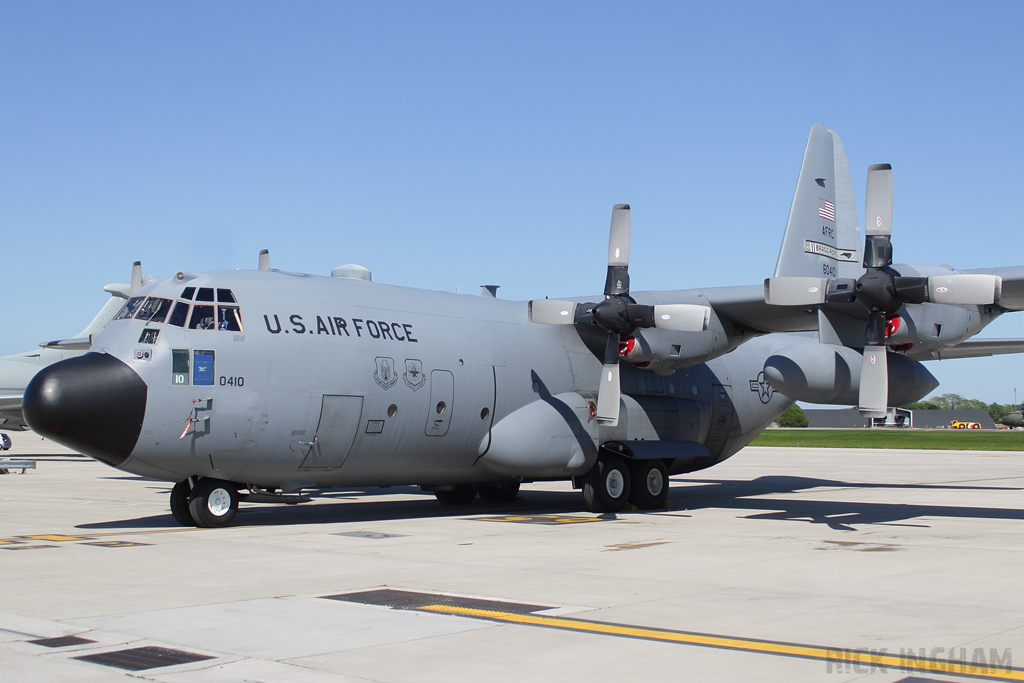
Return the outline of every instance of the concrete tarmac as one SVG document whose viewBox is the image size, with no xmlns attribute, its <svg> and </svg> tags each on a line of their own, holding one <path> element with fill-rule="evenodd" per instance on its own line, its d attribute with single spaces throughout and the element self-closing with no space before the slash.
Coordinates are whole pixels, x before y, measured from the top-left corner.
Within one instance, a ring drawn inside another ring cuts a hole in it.
<svg viewBox="0 0 1024 683">
<path fill-rule="evenodd" d="M 718 467 L 673 479 L 668 510 L 599 516 L 586 511 L 581 494 L 565 484 L 527 484 L 517 504 L 444 507 L 414 487 L 331 491 L 300 507 L 242 504 L 234 526 L 212 531 L 177 527 L 168 509 L 169 484 L 121 473 L 27 433 L 14 433 L 14 447 L 0 456 L 37 458 L 37 469 L 0 478 L 0 680 L 5 681 L 291 681 L 615 681 L 637 680 L 782 681 L 1024 680 L 1024 454 L 993 452 L 748 448 Z M 34 643 L 70 635 L 82 640 Z"/>
</svg>

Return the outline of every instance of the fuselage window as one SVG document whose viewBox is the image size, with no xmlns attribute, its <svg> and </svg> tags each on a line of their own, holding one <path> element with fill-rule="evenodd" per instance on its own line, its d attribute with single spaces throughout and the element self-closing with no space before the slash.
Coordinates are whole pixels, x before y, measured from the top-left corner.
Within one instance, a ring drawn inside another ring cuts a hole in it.
<svg viewBox="0 0 1024 683">
<path fill-rule="evenodd" d="M 172 349 L 172 385 L 189 385 L 189 349 Z"/>
<path fill-rule="evenodd" d="M 243 331 L 240 316 L 239 307 L 233 306 L 218 306 L 218 330 L 236 331 L 238 332 Z"/>
<path fill-rule="evenodd" d="M 184 327 L 188 317 L 189 303 L 180 301 L 175 304 L 174 311 L 173 309 L 167 324 L 182 328 Z"/>
<path fill-rule="evenodd" d="M 194 350 L 193 377 L 193 385 L 214 385 L 214 350 Z"/>
<path fill-rule="evenodd" d="M 217 289 L 217 298 L 218 302 L 223 303 L 237 303 L 236 299 L 230 289 Z"/>
<path fill-rule="evenodd" d="M 154 297 L 149 297 L 141 307 L 135 317 L 138 320 L 145 320 L 154 323 L 163 323 L 171 307 L 171 300 L 169 299 Z"/>
<path fill-rule="evenodd" d="M 193 298 L 195 291 L 196 287 L 186 287 L 183 291 L 180 298 L 190 300 Z"/>
<path fill-rule="evenodd" d="M 200 305 L 196 304 L 193 309 L 189 325 L 189 329 L 204 330 L 211 330 L 215 328 L 214 309 L 213 305 Z"/>
<path fill-rule="evenodd" d="M 198 293 L 196 297 L 196 301 L 211 302 L 215 301 L 214 300 L 213 288 L 199 288 Z"/>
</svg>

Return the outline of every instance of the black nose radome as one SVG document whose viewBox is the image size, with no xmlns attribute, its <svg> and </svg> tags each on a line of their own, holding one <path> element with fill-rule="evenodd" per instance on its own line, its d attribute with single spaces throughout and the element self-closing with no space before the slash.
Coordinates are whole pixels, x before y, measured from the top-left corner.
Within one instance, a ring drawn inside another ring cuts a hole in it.
<svg viewBox="0 0 1024 683">
<path fill-rule="evenodd" d="M 36 374 L 24 391 L 23 412 L 26 422 L 36 433 L 79 452 L 116 467 L 129 457 L 139 437 L 146 410 L 147 386 L 135 371 L 117 358 L 107 354 L 89 353 L 82 356 L 65 360 L 44 368 Z"/>
</svg>

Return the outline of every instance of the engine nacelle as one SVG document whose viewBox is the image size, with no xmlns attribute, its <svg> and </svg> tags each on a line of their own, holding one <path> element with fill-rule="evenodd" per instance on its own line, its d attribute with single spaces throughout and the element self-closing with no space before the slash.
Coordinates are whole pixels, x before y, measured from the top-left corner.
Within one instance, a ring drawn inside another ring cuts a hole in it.
<svg viewBox="0 0 1024 683">
<path fill-rule="evenodd" d="M 786 347 L 767 359 L 764 366 L 764 376 L 772 388 L 795 400 L 811 403 L 858 405 L 862 356 L 857 350 L 841 346 L 817 343 L 807 343 Z M 890 353 L 887 357 L 888 381 L 888 406 L 904 405 L 921 399 L 937 387 L 939 383 L 921 363 L 896 353 Z"/>
</svg>

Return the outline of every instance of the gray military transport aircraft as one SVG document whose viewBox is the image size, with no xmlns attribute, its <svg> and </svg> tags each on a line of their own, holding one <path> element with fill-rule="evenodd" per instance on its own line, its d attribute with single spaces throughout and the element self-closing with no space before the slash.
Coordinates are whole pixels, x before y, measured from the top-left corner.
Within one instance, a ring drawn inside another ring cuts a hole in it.
<svg viewBox="0 0 1024 683">
<path fill-rule="evenodd" d="M 213 527 L 231 523 L 240 500 L 295 503 L 305 491 L 347 486 L 420 485 L 446 504 L 466 504 L 479 494 L 496 501 L 514 500 L 521 482 L 571 479 L 595 513 L 665 505 L 669 476 L 707 468 L 737 453 L 795 400 L 860 405 L 868 413 L 921 399 L 938 385 L 919 360 L 1022 351 L 1023 340 L 968 340 L 1003 311 L 1024 309 L 1024 267 L 960 273 L 949 267 L 891 266 L 891 171 L 873 166 L 868 177 L 866 254 L 861 268 L 860 235 L 845 152 L 837 135 L 818 124 L 811 130 L 774 277 L 763 284 L 695 290 L 630 292 L 630 208 L 617 204 L 612 214 L 604 295 L 567 300 L 503 301 L 489 289 L 472 296 L 375 284 L 365 268 L 344 265 L 327 277 L 273 270 L 264 251 L 257 271 L 185 272 L 147 284 L 135 293 L 84 354 L 40 370 L 24 394 L 24 415 L 35 432 L 124 471 L 172 482 L 171 510 L 180 524 Z"/>
</svg>

